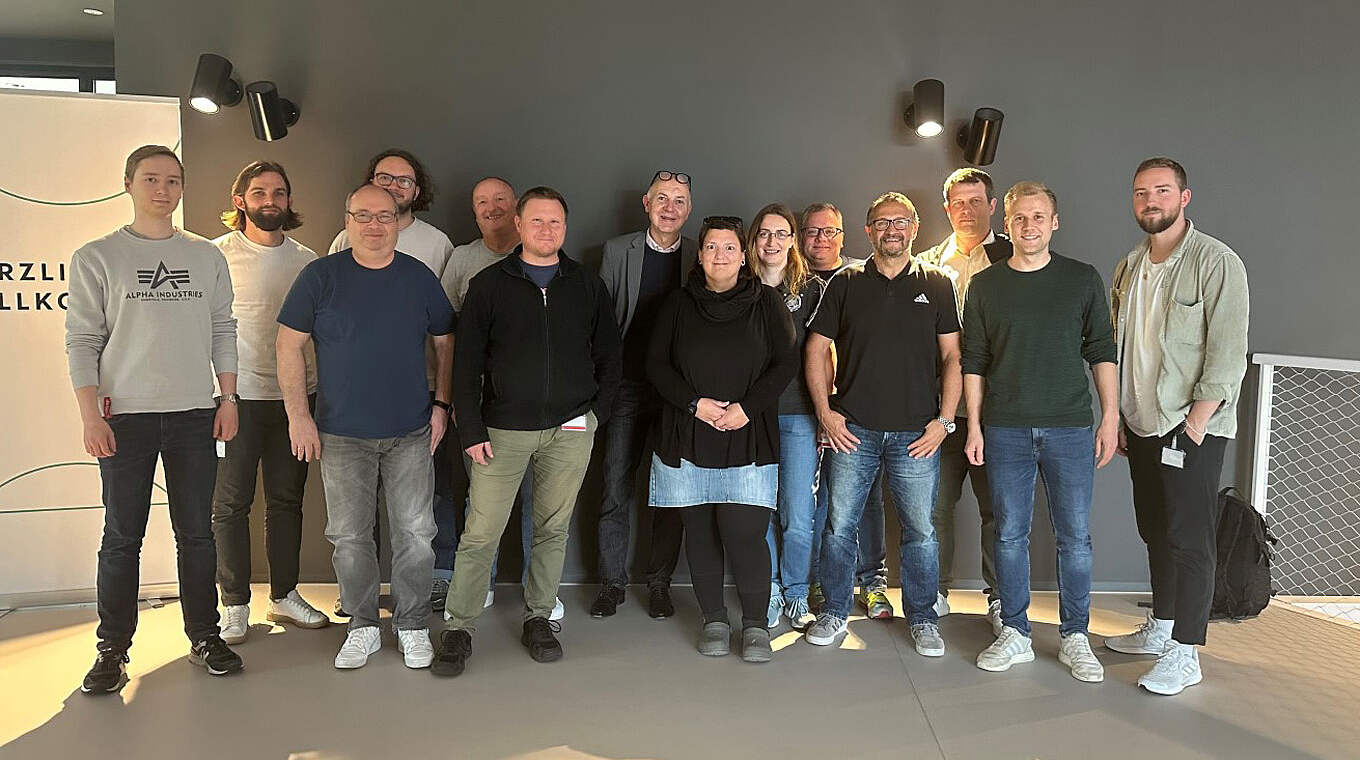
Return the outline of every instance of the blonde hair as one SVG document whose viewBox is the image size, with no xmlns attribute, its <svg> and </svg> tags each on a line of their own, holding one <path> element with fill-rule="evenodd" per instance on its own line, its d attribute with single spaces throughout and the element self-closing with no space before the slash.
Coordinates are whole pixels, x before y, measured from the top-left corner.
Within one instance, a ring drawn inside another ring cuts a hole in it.
<svg viewBox="0 0 1360 760">
<path fill-rule="evenodd" d="M 1040 195 L 1046 195 L 1051 204 L 1054 216 L 1058 213 L 1058 204 L 1055 193 L 1043 183 L 1036 181 L 1022 181 L 1013 185 L 1006 193 L 1004 199 L 1004 211 L 1008 216 L 1014 203 L 1021 197 Z"/>
<path fill-rule="evenodd" d="M 756 242 L 760 224 L 766 216 L 773 215 L 781 217 L 789 224 L 792 243 L 788 253 L 783 275 L 783 284 L 790 294 L 800 294 L 808 277 L 808 268 L 798 244 L 798 225 L 792 211 L 782 203 L 772 203 L 759 210 L 753 218 L 753 224 L 747 232 L 746 247 L 747 265 L 751 272 L 759 279 L 763 266 L 757 251 Z"/>
</svg>

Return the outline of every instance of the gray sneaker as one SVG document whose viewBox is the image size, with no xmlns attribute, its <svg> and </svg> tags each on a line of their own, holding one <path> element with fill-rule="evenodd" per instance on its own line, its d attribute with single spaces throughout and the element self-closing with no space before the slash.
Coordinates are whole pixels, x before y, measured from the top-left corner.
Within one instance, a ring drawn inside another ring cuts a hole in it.
<svg viewBox="0 0 1360 760">
<path fill-rule="evenodd" d="M 800 631 L 804 631 L 815 622 L 815 616 L 810 611 L 807 599 L 801 598 L 794 598 L 785 603 L 784 613 L 793 628 Z"/>
<path fill-rule="evenodd" d="M 430 593 L 430 601 L 432 610 L 437 612 L 445 610 L 446 599 L 449 591 L 450 581 L 443 578 L 433 578 Z"/>
<path fill-rule="evenodd" d="M 936 624 L 923 623 L 911 626 L 911 634 L 917 653 L 923 656 L 932 657 L 942 657 L 945 653 L 945 643 Z"/>
<path fill-rule="evenodd" d="M 848 629 L 846 618 L 837 616 L 830 613 L 822 613 L 817 618 L 815 623 L 807 630 L 805 636 L 810 645 L 825 646 L 832 644 L 838 636 L 845 633 Z"/>
<path fill-rule="evenodd" d="M 706 656 L 724 656 L 730 654 L 731 627 L 727 622 L 715 621 L 704 625 L 700 634 L 697 647 L 699 652 Z"/>
<path fill-rule="evenodd" d="M 743 661 L 750 663 L 765 663 L 770 662 L 773 656 L 769 631 L 766 629 L 753 627 L 744 629 L 742 633 L 742 644 L 741 657 Z"/>
</svg>

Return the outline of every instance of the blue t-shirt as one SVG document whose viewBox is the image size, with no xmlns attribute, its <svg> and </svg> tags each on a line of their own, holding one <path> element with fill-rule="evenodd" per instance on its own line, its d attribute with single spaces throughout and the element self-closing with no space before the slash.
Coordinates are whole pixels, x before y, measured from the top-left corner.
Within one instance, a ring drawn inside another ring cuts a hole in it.
<svg viewBox="0 0 1360 760">
<path fill-rule="evenodd" d="M 355 261 L 351 248 L 313 261 L 298 274 L 277 317 L 280 324 L 311 335 L 317 354 L 318 390 L 315 420 L 319 430 L 330 434 L 367 439 L 399 437 L 417 430 L 429 423 L 430 403 L 426 374 L 425 336 L 451 333 L 455 318 L 449 301 L 434 273 L 420 261 L 398 251 L 390 264 L 381 269 L 368 269 Z"/>
<path fill-rule="evenodd" d="M 558 270 L 558 264 L 554 264 L 543 266 L 527 264 L 521 257 L 520 263 L 526 276 L 540 289 L 545 289 L 555 276 Z"/>
</svg>

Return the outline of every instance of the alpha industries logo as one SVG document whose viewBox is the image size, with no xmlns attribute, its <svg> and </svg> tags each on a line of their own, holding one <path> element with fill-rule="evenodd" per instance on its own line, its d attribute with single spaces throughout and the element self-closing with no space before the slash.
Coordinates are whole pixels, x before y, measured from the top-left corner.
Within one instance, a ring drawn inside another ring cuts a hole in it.
<svg viewBox="0 0 1360 760">
<path fill-rule="evenodd" d="M 203 297 L 203 290 L 188 290 L 181 287 L 190 285 L 191 279 L 188 269 L 171 269 L 162 261 L 153 269 L 137 269 L 138 285 L 150 287 L 149 289 L 128 291 L 125 300 L 154 300 L 163 301 L 197 299 Z"/>
<path fill-rule="evenodd" d="M 154 270 L 144 269 L 137 271 L 139 284 L 144 285 L 150 285 L 152 290 L 158 290 L 162 285 L 169 283 L 174 290 L 179 290 L 181 284 L 187 285 L 190 281 L 188 269 L 169 269 L 162 260 Z"/>
</svg>

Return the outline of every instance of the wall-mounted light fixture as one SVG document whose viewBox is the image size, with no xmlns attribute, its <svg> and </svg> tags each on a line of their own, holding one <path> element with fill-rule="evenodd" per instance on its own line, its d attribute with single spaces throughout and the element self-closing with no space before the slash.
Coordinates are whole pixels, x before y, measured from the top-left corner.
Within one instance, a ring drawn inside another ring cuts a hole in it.
<svg viewBox="0 0 1360 760">
<path fill-rule="evenodd" d="M 943 131 L 944 115 L 944 83 L 937 79 L 924 79 L 916 83 L 913 88 L 913 101 L 904 111 L 904 119 L 908 126 L 912 127 L 919 137 L 935 137 Z"/>
<path fill-rule="evenodd" d="M 263 141 L 275 141 L 281 139 L 287 135 L 289 127 L 296 124 L 300 115 L 299 110 L 293 102 L 280 97 L 276 85 L 270 81 L 257 81 L 247 85 L 246 92 L 253 130 L 256 138 Z"/>
<path fill-rule="evenodd" d="M 221 107 L 231 107 L 239 103 L 242 97 L 240 84 L 231 78 L 233 67 L 230 61 L 223 57 L 212 53 L 204 53 L 199 57 L 190 93 L 190 105 L 196 110 L 206 114 L 216 114 Z"/>
<path fill-rule="evenodd" d="M 984 107 L 976 111 L 970 124 L 960 128 L 957 138 L 958 143 L 963 150 L 964 159 L 970 163 L 979 166 L 989 165 L 994 161 L 1004 115 L 999 109 Z"/>
</svg>

